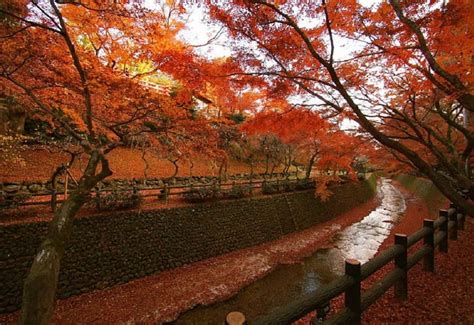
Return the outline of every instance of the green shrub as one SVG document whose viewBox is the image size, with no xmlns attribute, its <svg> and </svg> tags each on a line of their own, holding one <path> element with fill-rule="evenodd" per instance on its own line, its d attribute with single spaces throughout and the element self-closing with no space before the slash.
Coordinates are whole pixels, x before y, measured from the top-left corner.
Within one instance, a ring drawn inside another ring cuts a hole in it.
<svg viewBox="0 0 474 325">
<path fill-rule="evenodd" d="M 210 187 L 206 187 L 194 188 L 186 192 L 185 192 L 183 196 L 185 201 L 192 203 L 196 203 L 203 202 L 210 200 L 217 199 L 222 197 L 222 194 L 220 190 L 217 186 L 214 186 Z"/>
<path fill-rule="evenodd" d="M 119 210 L 124 209 L 137 208 L 141 205 L 142 201 L 142 197 L 138 191 L 130 190 L 112 190 L 112 191 L 98 196 L 95 200 L 97 209 L 101 211 L 106 211 Z"/>
<path fill-rule="evenodd" d="M 230 191 L 225 194 L 225 197 L 231 199 L 237 199 L 245 197 L 250 195 L 251 193 L 251 187 L 250 185 L 246 185 L 234 184 L 231 189 Z"/>
<path fill-rule="evenodd" d="M 295 190 L 296 188 L 296 182 L 286 179 L 281 182 L 280 183 L 280 190 L 286 192 L 291 192 Z"/>
<path fill-rule="evenodd" d="M 275 183 L 263 182 L 262 185 L 262 193 L 265 194 L 274 194 L 279 192 L 279 190 Z"/>
<path fill-rule="evenodd" d="M 315 187 L 315 182 L 311 180 L 305 179 L 301 179 L 300 181 L 299 179 L 295 185 L 295 189 L 298 190 L 302 190 L 311 189 Z"/>
</svg>

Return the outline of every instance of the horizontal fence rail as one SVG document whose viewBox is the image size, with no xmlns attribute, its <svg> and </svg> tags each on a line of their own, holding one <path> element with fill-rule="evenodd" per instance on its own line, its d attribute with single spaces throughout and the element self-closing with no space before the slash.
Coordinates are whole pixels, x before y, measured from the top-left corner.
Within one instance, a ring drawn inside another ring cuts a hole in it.
<svg viewBox="0 0 474 325">
<path fill-rule="evenodd" d="M 91 191 L 91 200 L 99 196 L 114 192 L 118 193 L 123 192 L 132 192 L 136 193 L 142 198 L 147 198 L 154 197 L 162 200 L 166 200 L 170 197 L 184 196 L 194 190 L 205 188 L 216 188 L 223 191 L 230 190 L 235 186 L 247 186 L 252 195 L 254 190 L 261 191 L 264 184 L 280 187 L 281 186 L 294 186 L 305 182 L 313 187 L 315 186 L 316 178 L 298 178 L 291 175 L 283 178 L 273 178 L 261 179 L 261 178 L 246 180 L 235 180 L 231 182 L 219 182 L 218 180 L 208 183 L 200 183 L 178 184 L 175 185 L 169 184 L 150 186 L 139 184 L 135 186 L 131 187 L 103 188 L 97 188 Z M 49 205 L 54 206 L 63 202 L 67 192 L 61 191 L 52 191 L 48 193 L 29 194 L 26 200 L 10 207 L 0 207 L 1 209 L 16 208 L 22 206 L 30 206 Z"/>
<path fill-rule="evenodd" d="M 285 306 L 274 309 L 271 314 L 264 315 L 254 320 L 248 320 L 248 324 L 289 324 L 316 310 L 320 312 L 322 306 L 328 306 L 331 300 L 343 294 L 345 295 L 344 307 L 324 323 L 331 324 L 360 324 L 362 313 L 393 286 L 395 290 L 395 298 L 402 300 L 408 299 L 408 271 L 419 262 L 423 260 L 423 270 L 430 272 L 435 272 L 435 249 L 439 248 L 440 252 L 448 253 L 448 239 L 457 240 L 458 230 L 464 230 L 465 215 L 452 205 L 449 210 L 440 210 L 439 217 L 435 220 L 425 219 L 422 228 L 410 235 L 396 234 L 394 245 L 386 249 L 369 261 L 361 265 L 357 260 L 345 260 L 345 274 L 329 283 L 322 286 L 319 290 L 295 299 Z M 368 289 L 362 292 L 360 283 L 394 260 L 395 267 L 380 280 L 376 282 Z M 409 255 L 407 249 L 422 241 L 422 246 Z M 318 315 L 311 321 L 315 323 L 321 322 L 324 316 Z M 227 321 L 226 324 L 236 325 L 239 323 L 231 323 Z"/>
</svg>

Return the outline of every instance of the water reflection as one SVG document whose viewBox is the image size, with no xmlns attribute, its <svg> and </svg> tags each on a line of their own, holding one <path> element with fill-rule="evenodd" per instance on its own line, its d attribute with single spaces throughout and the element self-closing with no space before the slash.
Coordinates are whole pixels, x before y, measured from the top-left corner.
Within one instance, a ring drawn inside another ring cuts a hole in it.
<svg viewBox="0 0 474 325">
<path fill-rule="evenodd" d="M 383 178 L 379 181 L 378 190 L 378 195 L 381 199 L 381 205 L 359 222 L 355 223 L 338 233 L 334 239 L 334 246 L 340 250 L 342 255 L 346 258 L 351 258 L 359 260 L 362 264 L 366 262 L 375 255 L 379 247 L 389 234 L 392 227 L 399 220 L 406 208 L 405 201 L 402 194 L 391 184 L 391 180 Z"/>
<path fill-rule="evenodd" d="M 389 234 L 391 228 L 405 210 L 405 202 L 401 193 L 392 185 L 390 180 L 382 178 L 378 184 L 378 194 L 381 200 L 380 206 L 363 219 L 339 232 L 332 240 L 332 247 L 317 250 L 313 255 L 296 264 L 280 266 L 268 275 L 243 289 L 236 295 L 226 301 L 208 306 L 200 306 L 181 315 L 175 324 L 222 324 L 228 312 L 237 310 L 243 312 L 248 320 L 254 319 L 271 312 L 273 308 L 285 305 L 295 297 L 308 294 L 317 290 L 322 284 L 330 282 L 336 277 L 343 273 L 344 259 L 349 258 L 355 258 L 363 262 L 373 257 L 381 243 Z"/>
<path fill-rule="evenodd" d="M 276 306 L 280 306 L 286 304 L 293 297 L 304 295 L 318 289 L 322 283 L 327 283 L 334 279 L 336 275 L 329 266 L 331 263 L 330 259 L 334 258 L 333 253 L 337 250 L 329 249 L 327 251 L 323 250 L 317 252 L 310 258 L 301 263 L 281 266 L 269 274 L 264 278 L 252 284 L 245 288 L 232 298 L 226 301 L 209 306 L 200 306 L 182 315 L 174 324 L 221 324 L 227 314 L 232 311 L 238 310 L 244 313 L 248 319 L 254 319 L 260 316 L 268 314 Z M 338 258 L 342 260 L 340 253 Z"/>
</svg>

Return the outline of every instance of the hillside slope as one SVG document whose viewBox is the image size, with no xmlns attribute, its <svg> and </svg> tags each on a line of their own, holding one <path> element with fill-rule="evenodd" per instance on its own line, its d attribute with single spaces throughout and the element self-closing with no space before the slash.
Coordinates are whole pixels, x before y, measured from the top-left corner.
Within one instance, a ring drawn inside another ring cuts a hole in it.
<svg viewBox="0 0 474 325">
<path fill-rule="evenodd" d="M 56 152 L 50 152 L 44 149 L 38 148 L 31 148 L 20 153 L 21 158 L 24 160 L 24 164 L 14 164 L 8 163 L 0 157 L 0 181 L 5 182 L 23 181 L 27 180 L 32 181 L 48 180 L 56 168 L 62 164 L 67 162 L 69 158 L 67 154 Z M 123 178 L 127 179 L 138 178 L 144 178 L 145 163 L 141 157 L 142 154 L 140 150 L 125 148 L 117 148 L 108 155 L 113 174 L 110 178 Z M 161 178 L 171 176 L 174 172 L 174 167 L 172 163 L 151 154 L 147 153 L 146 158 L 149 166 L 147 173 L 147 178 Z M 213 161 L 202 159 L 195 159 L 192 171 L 192 175 L 218 175 L 219 167 Z M 228 174 L 245 173 L 250 173 L 249 166 L 243 163 L 235 161 L 229 161 Z M 87 161 L 84 156 L 82 159 L 77 159 L 72 168 L 72 173 L 76 176 L 80 176 L 80 169 L 84 168 Z M 188 176 L 191 174 L 190 163 L 178 162 L 179 167 L 178 176 Z M 263 172 L 264 168 L 262 166 L 255 168 L 255 172 Z"/>
</svg>

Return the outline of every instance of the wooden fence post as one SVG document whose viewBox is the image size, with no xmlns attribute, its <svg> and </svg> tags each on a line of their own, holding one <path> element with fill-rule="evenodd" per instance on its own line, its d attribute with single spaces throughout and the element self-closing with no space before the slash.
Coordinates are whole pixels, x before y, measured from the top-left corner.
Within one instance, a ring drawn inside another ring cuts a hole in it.
<svg viewBox="0 0 474 325">
<path fill-rule="evenodd" d="M 101 210 L 102 207 L 101 202 L 101 192 L 100 188 L 96 188 L 95 195 L 95 200 L 96 208 L 97 210 Z"/>
<path fill-rule="evenodd" d="M 449 239 L 453 240 L 457 240 L 458 238 L 458 233 L 457 235 L 458 229 L 458 223 L 457 214 L 457 210 L 449 216 L 449 220 L 454 222 L 454 225 L 449 235 Z"/>
<path fill-rule="evenodd" d="M 225 320 L 225 324 L 228 325 L 242 325 L 247 324 L 245 317 L 246 316 L 242 313 L 237 311 L 233 311 L 233 312 L 228 313 Z"/>
<path fill-rule="evenodd" d="M 169 192 L 168 185 L 166 182 L 164 185 L 164 197 L 166 205 L 168 204 L 168 198 Z"/>
<path fill-rule="evenodd" d="M 404 251 L 397 257 L 395 259 L 395 266 L 400 269 L 403 270 L 404 274 L 395 284 L 394 288 L 395 290 L 395 298 L 402 300 L 406 300 L 408 296 L 408 274 L 407 260 L 408 240 L 408 236 L 404 234 L 395 234 L 395 245 L 401 245 L 404 247 Z"/>
<path fill-rule="evenodd" d="M 458 212 L 460 213 L 457 213 L 457 218 L 459 218 L 458 221 L 458 230 L 464 230 L 465 228 L 464 224 L 465 222 L 465 216 L 462 212 Z"/>
<path fill-rule="evenodd" d="M 53 214 L 56 210 L 57 200 L 57 193 L 56 189 L 53 188 L 51 192 L 51 207 Z"/>
<path fill-rule="evenodd" d="M 360 262 L 354 259 L 349 259 L 345 261 L 345 274 L 353 278 L 355 282 L 350 288 L 345 291 L 345 307 L 349 309 L 352 313 L 352 319 L 350 323 L 356 325 L 361 324 L 361 312 L 362 314 L 361 305 L 361 266 Z"/>
<path fill-rule="evenodd" d="M 64 192 L 63 200 L 65 201 L 68 197 L 68 180 L 69 178 L 67 172 L 65 175 Z"/>
<path fill-rule="evenodd" d="M 445 218 L 444 222 L 441 223 L 439 229 L 440 227 L 440 231 L 444 232 L 445 234 L 444 238 L 440 241 L 439 248 L 440 252 L 447 253 L 448 251 L 448 239 L 449 235 L 448 230 L 448 221 L 449 223 L 448 216 L 448 211 L 446 210 L 440 210 L 439 212 L 439 216 Z"/>
<path fill-rule="evenodd" d="M 427 254 L 425 256 L 423 262 L 424 270 L 426 271 L 433 272 L 435 271 L 434 258 L 435 254 L 434 235 L 435 230 L 434 227 L 434 221 L 429 219 L 424 219 L 423 223 L 423 227 L 428 228 L 430 229 L 430 233 L 425 236 L 424 239 L 424 245 L 425 245 L 431 248 L 431 251 Z"/>
</svg>

